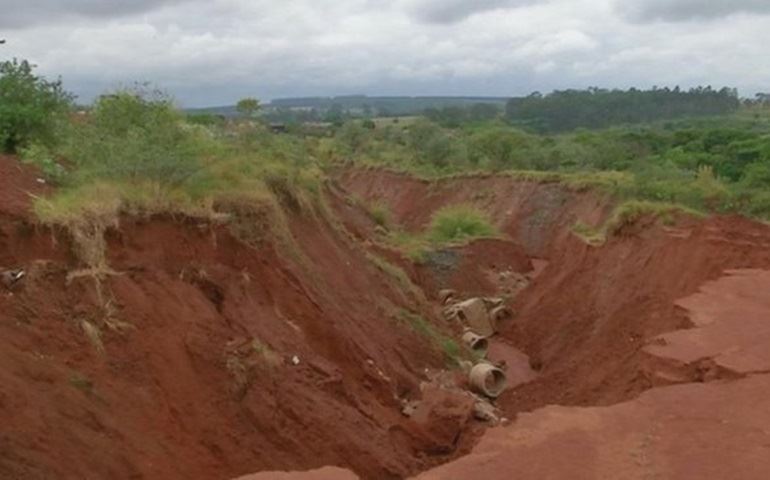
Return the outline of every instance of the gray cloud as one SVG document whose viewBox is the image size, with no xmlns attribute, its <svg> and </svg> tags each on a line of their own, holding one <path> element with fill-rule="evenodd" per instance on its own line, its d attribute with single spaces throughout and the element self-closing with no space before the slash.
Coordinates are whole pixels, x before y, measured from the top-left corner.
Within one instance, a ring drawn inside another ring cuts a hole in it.
<svg viewBox="0 0 770 480">
<path fill-rule="evenodd" d="M 406 8 L 417 20 L 428 23 L 445 24 L 452 24 L 463 20 L 473 15 L 497 9 L 511 8 L 534 3 L 539 0 L 475 0 L 471 1 L 467 0 L 412 0 L 406 2 Z"/>
<path fill-rule="evenodd" d="M 187 0 L 26 0 L 0 0 L 0 28 L 9 29 L 22 29 L 32 25 L 56 23 L 77 17 L 96 18 L 115 18 L 133 14 L 148 12 L 157 8 L 182 2 Z"/>
<path fill-rule="evenodd" d="M 706 19 L 712 19 L 724 17 L 734 14 L 741 13 L 770 14 L 770 1 L 766 0 L 618 0 L 617 9 L 628 19 L 638 22 L 648 22 L 660 20 L 673 22 Z"/>
<path fill-rule="evenodd" d="M 457 94 L 502 96 L 593 85 L 622 88 L 679 85 L 684 88 L 704 84 L 736 86 L 748 96 L 770 86 L 770 63 L 766 62 L 766 45 L 770 44 L 770 16 L 734 14 L 720 21 L 644 22 L 632 25 L 619 19 L 616 0 L 553 0 L 524 3 L 520 0 L 463 0 L 231 0 L 176 0 L 183 3 L 137 1 L 108 8 L 90 3 L 67 2 L 67 11 L 53 3 L 41 22 L 0 33 L 8 42 L 0 47 L 0 58 L 26 58 L 40 66 L 40 74 L 63 78 L 65 86 L 86 102 L 108 89 L 146 80 L 174 94 L 186 107 L 231 103 L 246 95 L 267 99 L 288 96 L 345 94 L 349 93 L 423 95 Z M 9 14 L 36 11 L 15 5 L 0 16 L 5 23 Z M 28 0 L 31 5 L 41 9 L 41 0 Z M 9 6 L 10 0 L 0 0 L 0 8 Z"/>
</svg>

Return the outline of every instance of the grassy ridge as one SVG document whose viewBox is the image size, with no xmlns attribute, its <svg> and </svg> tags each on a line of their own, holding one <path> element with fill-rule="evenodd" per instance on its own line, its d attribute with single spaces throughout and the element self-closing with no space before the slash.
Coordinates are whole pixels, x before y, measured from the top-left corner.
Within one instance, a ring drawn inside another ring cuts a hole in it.
<svg viewBox="0 0 770 480">
<path fill-rule="evenodd" d="M 516 128 L 499 121 L 465 124 L 455 128 L 445 128 L 424 119 L 407 126 L 390 125 L 372 130 L 351 122 L 343 126 L 334 138 L 322 140 L 318 149 L 320 157 L 333 162 L 351 160 L 360 165 L 383 166 L 427 178 L 439 178 L 456 175 L 481 174 L 509 175 L 522 180 L 537 182 L 560 182 L 572 188 L 592 188 L 610 193 L 620 201 L 635 200 L 678 204 L 702 212 L 739 213 L 761 219 L 770 219 L 770 109 L 753 108 L 731 115 L 610 128 L 602 130 L 581 130 L 555 135 L 542 135 Z"/>
</svg>

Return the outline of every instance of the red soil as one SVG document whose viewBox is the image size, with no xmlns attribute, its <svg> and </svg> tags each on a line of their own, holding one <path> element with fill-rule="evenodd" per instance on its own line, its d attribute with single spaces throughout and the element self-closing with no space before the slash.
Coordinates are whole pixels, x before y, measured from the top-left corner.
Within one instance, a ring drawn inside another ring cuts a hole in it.
<svg viewBox="0 0 770 480">
<path fill-rule="evenodd" d="M 488 176 L 445 180 L 432 184 L 395 173 L 373 170 L 351 170 L 339 175 L 339 184 L 367 201 L 384 201 L 390 206 L 396 221 L 416 230 L 427 226 L 431 212 L 451 203 L 471 203 L 492 213 L 500 228 L 533 255 L 549 260 L 547 266 L 513 304 L 516 320 L 502 335 L 530 356 L 533 365 L 540 370 L 537 380 L 506 393 L 499 401 L 509 415 L 547 404 L 605 405 L 633 398 L 653 384 L 643 347 L 657 335 L 691 325 L 684 312 L 674 302 L 696 291 L 703 282 L 720 277 L 725 270 L 737 268 L 770 268 L 770 227 L 738 217 L 715 217 L 704 221 L 684 220 L 675 230 L 650 223 L 629 227 L 599 248 L 588 245 L 569 231 L 577 220 L 597 225 L 610 210 L 589 193 L 566 191 L 557 185 L 515 181 L 509 178 Z M 427 282 L 428 288 L 444 288 Z"/>
<path fill-rule="evenodd" d="M 675 230 L 650 224 L 626 229 L 600 247 L 590 247 L 569 231 L 577 219 L 595 225 L 608 215 L 607 202 L 588 193 L 498 177 L 445 180 L 433 185 L 392 173 L 357 170 L 340 174 L 341 187 L 365 199 L 388 201 L 396 221 L 415 231 L 425 226 L 434 210 L 451 203 L 473 203 L 489 211 L 510 240 L 477 242 L 453 251 L 451 269 L 439 261 L 413 267 L 396 252 L 374 245 L 374 224 L 360 208 L 344 199 L 345 191 L 332 188 L 327 200 L 343 226 L 327 221 L 320 211 L 295 212 L 288 217 L 292 241 L 276 239 L 251 248 L 235 238 L 225 226 L 167 219 L 126 219 L 107 236 L 109 265 L 119 274 L 105 277 L 98 290 L 92 276 L 66 280 L 78 267 L 66 236 L 34 227 L 29 217 L 30 193 L 45 194 L 34 173 L 0 157 L 0 267 L 26 267 L 28 275 L 20 287 L 0 292 L 0 479 L 107 478 L 225 479 L 260 471 L 297 471 L 337 464 L 365 479 L 402 479 L 468 452 L 479 428 L 466 422 L 468 406 L 440 396 L 426 398 L 425 405 L 437 405 L 414 420 L 401 415 L 401 399 L 418 399 L 426 368 L 443 368 L 442 354 L 398 319 L 403 309 L 422 314 L 440 329 L 447 327 L 434 315 L 438 310 L 366 258 L 369 251 L 398 262 L 432 295 L 448 285 L 466 293 L 497 293 L 507 287 L 500 273 L 526 274 L 531 283 L 514 301 L 515 321 L 502 331 L 501 342 L 524 350 L 539 371 L 536 379 L 507 392 L 497 403 L 515 424 L 487 435 L 474 454 L 424 478 L 475 478 L 480 464 L 491 465 L 486 479 L 523 471 L 525 478 L 614 478 L 655 473 L 648 465 L 662 465 L 661 478 L 726 477 L 723 462 L 748 464 L 767 455 L 759 430 L 750 431 L 746 418 L 769 423 L 750 407 L 767 394 L 766 374 L 731 382 L 643 391 L 661 382 L 660 364 L 649 361 L 657 344 L 681 339 L 660 335 L 694 325 L 681 301 L 730 269 L 770 269 L 770 228 L 741 218 L 717 217 L 705 221 L 683 220 Z M 682 363 L 669 383 L 736 378 L 718 369 L 709 377 L 690 367 L 691 359 L 669 356 Z M 753 442 L 719 457 L 710 444 L 722 434 L 730 443 L 743 437 Z M 663 456 L 681 436 L 692 439 L 672 461 Z M 603 405 L 629 401 L 609 408 L 552 407 L 529 414 L 523 412 L 547 405 Z M 742 284 L 718 291 L 733 294 L 751 289 Z M 714 345 L 715 362 L 731 346 Z M 101 329 L 101 340 L 88 339 L 94 325 Z M 705 419 L 720 409 L 720 425 Z M 757 461 L 757 472 L 768 472 L 769 466 Z M 565 470 L 574 460 L 575 472 L 568 477 Z"/>
<path fill-rule="evenodd" d="M 419 476 L 416 480 L 462 480 L 469 479 L 506 480 L 513 478 L 528 480 L 553 479 L 585 480 L 606 479 L 642 479 L 655 478 L 676 480 L 715 479 L 765 480 L 770 471 L 770 409 L 764 408 L 770 392 L 770 375 L 759 375 L 728 383 L 691 384 L 650 390 L 636 400 L 609 407 L 582 408 L 551 406 L 521 416 L 512 427 L 491 429 L 470 455 Z"/>
<path fill-rule="evenodd" d="M 295 245 L 266 243 L 255 249 L 236 240 L 225 227 L 163 219 L 139 220 L 123 219 L 119 230 L 108 232 L 108 263 L 119 274 L 105 277 L 97 294 L 93 277 L 67 278 L 77 268 L 66 236 L 36 229 L 25 216 L 30 200 L 22 191 L 5 189 L 1 194 L 12 210 L 0 212 L 0 266 L 27 268 L 28 276 L 20 287 L 0 292 L 0 386 L 0 478 L 122 478 L 207 479 L 228 478 L 263 470 L 294 470 L 341 464 L 368 479 L 401 478 L 458 455 L 458 450 L 430 454 L 433 425 L 416 426 L 400 413 L 402 398 L 418 398 L 425 367 L 438 368 L 445 364 L 439 351 L 397 318 L 404 308 L 431 318 L 431 309 L 366 259 L 363 247 L 309 211 L 289 218 Z M 32 187 L 34 175 L 3 159 L 3 185 Z M 101 341 L 91 342 L 85 332 L 92 325 L 101 328 Z M 469 445 L 461 431 L 455 446 Z"/>
<path fill-rule="evenodd" d="M 50 190 L 45 184 L 39 182 L 40 176 L 33 169 L 24 167 L 13 157 L 0 154 L 0 215 L 17 217 L 27 215 L 31 206 L 32 195 L 43 195 Z"/>
</svg>

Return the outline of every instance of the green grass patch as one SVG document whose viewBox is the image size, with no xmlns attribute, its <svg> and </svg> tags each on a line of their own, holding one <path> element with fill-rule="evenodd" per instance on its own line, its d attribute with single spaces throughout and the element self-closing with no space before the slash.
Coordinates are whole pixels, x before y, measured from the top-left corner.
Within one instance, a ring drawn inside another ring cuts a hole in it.
<svg viewBox="0 0 770 480">
<path fill-rule="evenodd" d="M 652 217 L 666 225 L 674 225 L 676 216 L 680 214 L 702 217 L 703 214 L 690 208 L 676 204 L 634 200 L 625 202 L 616 207 L 612 215 L 605 224 L 604 229 L 607 235 L 613 235 L 618 233 L 626 226 L 633 224 L 643 217 Z"/>
<path fill-rule="evenodd" d="M 622 203 L 615 208 L 610 216 L 602 226 L 593 227 L 580 221 L 576 222 L 571 228 L 572 232 L 590 245 L 597 246 L 604 244 L 608 238 L 619 233 L 626 227 L 635 223 L 645 217 L 649 217 L 666 225 L 670 226 L 675 224 L 677 216 L 683 215 L 703 218 L 704 214 L 695 210 L 682 205 L 669 203 L 633 200 Z"/>
<path fill-rule="evenodd" d="M 483 212 L 469 205 L 453 205 L 441 209 L 435 213 L 431 221 L 427 235 L 430 240 L 437 244 L 444 244 L 462 242 L 466 242 L 473 239 L 495 237 L 497 233 L 488 216 Z"/>
<path fill-rule="evenodd" d="M 590 245 L 597 246 L 602 245 L 606 240 L 606 236 L 603 228 L 595 228 L 578 220 L 571 228 L 572 232 Z"/>
</svg>

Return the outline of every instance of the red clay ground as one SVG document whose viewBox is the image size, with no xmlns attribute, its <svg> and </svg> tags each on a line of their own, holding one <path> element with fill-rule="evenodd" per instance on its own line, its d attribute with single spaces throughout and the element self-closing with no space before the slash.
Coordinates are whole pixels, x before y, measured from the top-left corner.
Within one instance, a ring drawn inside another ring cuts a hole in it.
<svg viewBox="0 0 770 480">
<path fill-rule="evenodd" d="M 703 285 L 698 292 L 676 303 L 685 309 L 696 327 L 662 335 L 645 349 L 651 356 L 675 362 L 679 369 L 680 378 L 672 376 L 673 366 L 669 361 L 666 370 L 654 372 L 659 379 L 684 382 L 689 380 L 683 373 L 692 365 L 709 367 L 700 371 L 699 383 L 650 390 L 637 399 L 611 407 L 597 408 L 548 407 L 520 416 L 514 426 L 491 430 L 467 457 L 417 477 L 421 480 L 459 480 L 469 478 L 506 479 L 512 476 L 523 479 L 562 478 L 590 480 L 600 478 L 726 479 L 761 480 L 770 475 L 770 410 L 764 407 L 770 395 L 770 364 L 767 345 L 770 340 L 770 304 L 766 292 L 770 290 L 770 270 L 735 270 L 716 280 Z M 721 369 L 741 379 L 714 381 L 725 374 Z"/>
<path fill-rule="evenodd" d="M 507 392 L 498 403 L 510 417 L 530 418 L 522 413 L 550 404 L 589 406 L 614 404 L 635 399 L 643 392 L 657 385 L 736 378 L 737 363 L 755 362 L 758 369 L 766 359 L 760 348 L 770 316 L 767 312 L 749 321 L 740 329 L 717 321 L 705 332 L 686 330 L 679 333 L 668 333 L 694 325 L 682 305 L 707 298 L 711 309 L 732 308 L 726 300 L 738 295 L 725 286 L 731 281 L 746 291 L 759 284 L 757 278 L 744 276 L 718 282 L 697 297 L 692 297 L 704 283 L 717 280 L 733 269 L 770 269 L 770 227 L 737 217 L 716 217 L 703 221 L 682 219 L 676 229 L 647 222 L 628 227 L 601 247 L 591 247 L 569 232 L 576 220 L 596 225 L 609 211 L 587 193 L 554 190 L 557 186 L 547 185 L 541 189 L 502 178 L 480 177 L 446 180 L 433 184 L 386 172 L 358 170 L 341 174 L 339 184 L 369 202 L 386 201 L 396 220 L 416 232 L 427 225 L 432 211 L 451 203 L 471 203 L 497 213 L 498 227 L 532 254 L 549 262 L 513 304 L 518 316 L 501 335 L 529 355 L 540 375 L 533 381 Z M 523 478 L 538 478 L 538 471 L 548 478 L 578 478 L 568 475 L 568 470 L 528 470 L 520 463 L 510 461 L 503 473 L 477 469 L 473 476 L 523 474 Z M 532 445 L 504 451 L 499 458 L 527 458 L 532 454 L 552 455 L 560 437 L 571 433 L 554 432 L 555 439 L 545 438 L 543 447 Z M 579 478 L 625 478 L 617 475 L 590 475 L 611 471 L 614 459 Z M 469 470 L 457 469 L 457 476 L 444 476 L 454 471 L 449 466 L 426 478 L 468 478 Z M 680 401 L 676 394 L 663 394 L 661 410 Z M 456 464 L 486 465 L 487 457 L 461 459 Z M 673 426 L 671 441 L 688 430 L 686 420 L 681 427 Z M 743 309 L 756 309 L 757 300 L 739 299 Z M 669 358 L 651 357 L 650 353 L 675 349 Z M 736 400 L 747 408 L 754 400 L 736 394 Z M 714 395 L 731 398 L 729 383 Z M 632 401 L 622 415 L 631 415 L 639 406 Z M 643 426 L 650 419 L 641 414 L 632 420 Z M 706 354 L 724 347 L 728 350 L 711 359 Z M 516 435 L 518 420 L 509 432 L 493 435 Z M 659 478 L 694 478 L 680 473 Z M 770 468 L 764 463 L 758 471 L 770 475 Z M 679 346 L 694 336 L 698 343 Z M 590 440 L 577 435 L 574 440 L 590 444 Z M 719 431 L 706 440 L 719 442 Z M 418 213 L 409 208 L 417 203 L 423 207 Z M 693 458 L 681 453 L 685 466 Z M 657 398 L 657 390 L 641 398 Z M 673 390 L 695 397 L 686 390 Z M 474 452 L 484 451 L 483 442 Z M 631 423 L 626 434 L 635 432 Z M 693 412 L 707 404 L 693 406 Z M 711 344 L 701 344 L 707 336 Z M 562 207 L 554 213 L 553 204 Z"/>
<path fill-rule="evenodd" d="M 71 478 L 226 479 L 261 471 L 299 471 L 337 464 L 365 479 L 407 479 L 471 450 L 481 426 L 466 421 L 466 406 L 438 395 L 423 402 L 437 406 L 412 420 L 401 415 L 401 399 L 418 399 L 426 370 L 445 367 L 441 352 L 403 322 L 403 310 L 419 313 L 447 332 L 436 306 L 370 260 L 373 253 L 401 265 L 432 299 L 438 289 L 449 285 L 467 293 L 499 294 L 524 278 L 528 286 L 512 301 L 516 319 L 502 330 L 500 342 L 524 350 L 538 371 L 535 379 L 506 393 L 498 402 L 513 425 L 490 431 L 468 456 L 424 475 L 432 478 L 626 478 L 767 478 L 770 419 L 758 406 L 770 389 L 764 369 L 763 328 L 768 317 L 761 294 L 770 266 L 770 227 L 736 217 L 681 221 L 675 230 L 648 223 L 632 226 L 600 247 L 590 247 L 569 231 L 577 219 L 595 225 L 609 213 L 606 201 L 589 193 L 495 177 L 447 180 L 432 184 L 385 172 L 357 170 L 342 173 L 327 197 L 343 228 L 314 210 L 295 213 L 288 218 L 293 242 L 273 240 L 251 248 L 235 238 L 225 226 L 160 218 L 123 220 L 108 236 L 108 262 L 119 274 L 105 278 L 98 295 L 93 278 L 66 279 L 78 267 L 65 234 L 35 227 L 29 215 L 30 195 L 47 192 L 33 174 L 5 156 L 0 161 L 0 267 L 26 267 L 29 273 L 21 288 L 0 292 L 0 478 L 27 479 Z M 480 242 L 439 254 L 425 265 L 413 266 L 396 252 L 375 244 L 375 226 L 362 209 L 344 200 L 346 194 L 389 202 L 395 221 L 415 231 L 424 227 L 433 211 L 448 203 L 471 202 L 489 211 L 509 240 Z M 750 313 L 751 330 L 733 327 Z M 284 478 L 267 473 L 254 478 Z"/>
<path fill-rule="evenodd" d="M 423 454 L 434 447 L 430 428 L 412 424 L 400 412 L 402 399 L 417 398 L 425 369 L 445 366 L 441 353 L 400 319 L 404 309 L 431 317 L 430 307 L 369 261 L 362 247 L 326 223 L 319 214 L 303 213 L 289 219 L 296 246 L 266 243 L 255 249 L 236 240 L 225 227 L 159 218 L 142 220 L 122 219 L 121 228 L 108 234 L 108 262 L 119 274 L 104 279 L 99 298 L 93 278 L 83 277 L 67 282 L 67 274 L 80 268 L 72 257 L 66 235 L 36 228 L 27 214 L 30 197 L 16 187 L 35 188 L 35 176 L 7 157 L 0 161 L 4 206 L 0 216 L 0 267 L 25 267 L 29 273 L 20 288 L 0 292 L 0 378 L 0 478 L 27 479 L 111 478 L 222 479 L 257 471 L 308 469 L 337 464 L 351 468 L 366 478 L 401 478 L 454 457 L 473 443 L 473 429 L 455 432 L 455 443 L 440 454 Z"/>
</svg>

